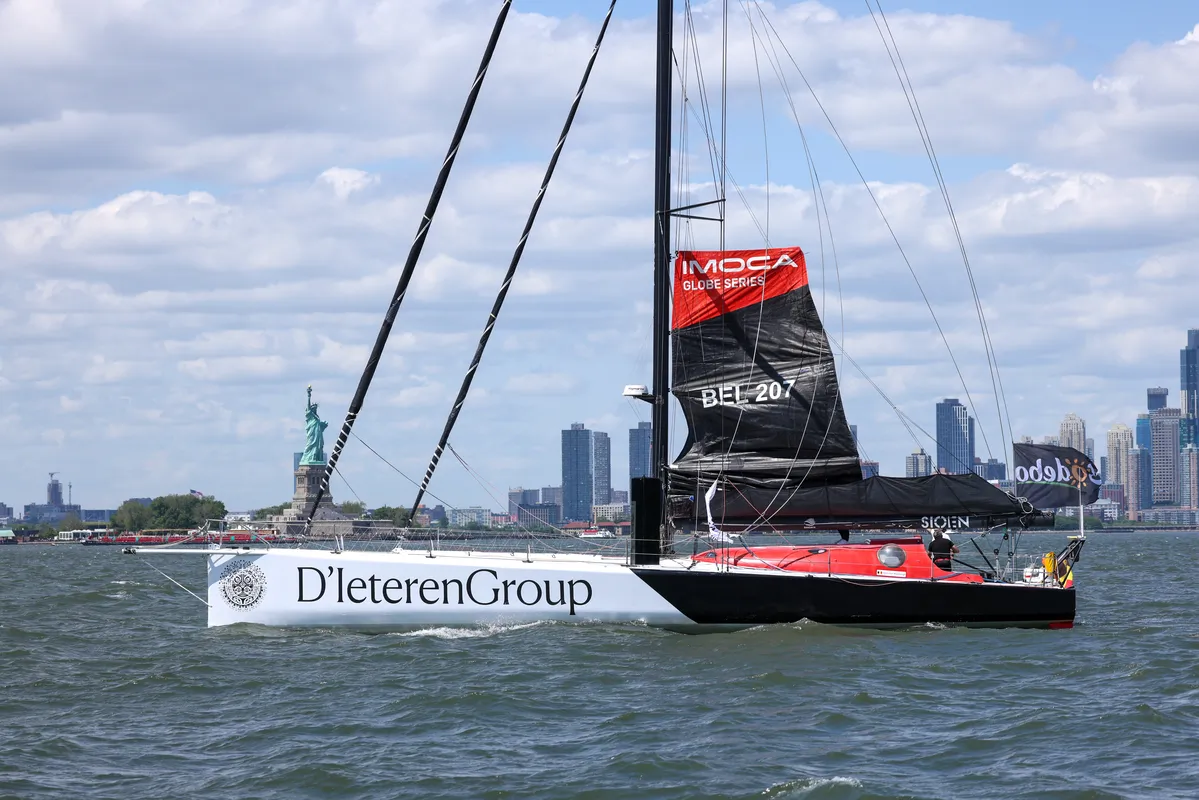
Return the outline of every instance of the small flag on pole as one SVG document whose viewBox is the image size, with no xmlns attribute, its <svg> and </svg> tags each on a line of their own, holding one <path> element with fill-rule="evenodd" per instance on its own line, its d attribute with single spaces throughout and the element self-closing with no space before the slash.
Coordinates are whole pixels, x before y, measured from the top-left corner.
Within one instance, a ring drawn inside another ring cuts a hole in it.
<svg viewBox="0 0 1199 800">
<path fill-rule="evenodd" d="M 190 494 L 198 498 L 202 499 L 206 496 L 202 492 L 192 489 L 194 490 L 190 490 Z"/>
</svg>

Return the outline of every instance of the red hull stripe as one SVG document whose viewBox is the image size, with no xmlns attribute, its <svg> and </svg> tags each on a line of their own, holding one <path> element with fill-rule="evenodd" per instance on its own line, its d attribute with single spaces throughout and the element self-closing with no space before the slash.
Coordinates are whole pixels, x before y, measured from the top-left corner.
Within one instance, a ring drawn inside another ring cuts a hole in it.
<svg viewBox="0 0 1199 800">
<path fill-rule="evenodd" d="M 675 259 L 672 328 L 679 329 L 789 293 L 808 284 L 805 257 L 800 247 L 744 250 L 707 251 L 680 251 Z"/>
</svg>

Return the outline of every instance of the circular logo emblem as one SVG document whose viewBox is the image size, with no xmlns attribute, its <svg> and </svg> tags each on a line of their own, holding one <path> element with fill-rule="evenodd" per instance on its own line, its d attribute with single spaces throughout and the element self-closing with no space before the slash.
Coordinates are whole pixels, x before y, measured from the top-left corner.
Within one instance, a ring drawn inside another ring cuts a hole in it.
<svg viewBox="0 0 1199 800">
<path fill-rule="evenodd" d="M 251 609 L 258 605 L 264 595 L 267 583 L 265 573 L 251 562 L 243 559 L 235 559 L 224 567 L 219 581 L 221 593 L 227 604 L 235 610 L 244 611 Z"/>
</svg>

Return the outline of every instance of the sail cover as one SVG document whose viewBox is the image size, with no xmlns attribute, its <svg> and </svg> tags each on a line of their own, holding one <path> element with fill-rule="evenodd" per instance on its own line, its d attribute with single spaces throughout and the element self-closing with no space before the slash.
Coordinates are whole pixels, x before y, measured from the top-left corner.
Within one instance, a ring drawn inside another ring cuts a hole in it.
<svg viewBox="0 0 1199 800">
<path fill-rule="evenodd" d="M 709 495 L 714 524 L 730 527 L 917 526 L 938 515 L 993 520 L 1027 513 L 1015 499 L 974 475 L 940 475 L 922 479 L 874 478 L 863 481 L 858 452 L 843 410 L 832 353 L 809 288 L 804 254 L 799 248 L 680 252 L 675 259 L 672 325 L 673 388 L 690 428 L 682 453 L 668 469 L 668 513 L 676 526 L 709 522 L 705 495 Z"/>
<path fill-rule="evenodd" d="M 680 251 L 675 259 L 672 326 L 673 388 L 690 428 L 685 448 L 670 469 L 671 493 L 702 494 L 718 478 L 746 488 L 773 489 L 861 481 L 858 453 L 842 408 L 831 349 L 810 293 L 804 254 L 798 247 L 753 250 Z"/>
</svg>

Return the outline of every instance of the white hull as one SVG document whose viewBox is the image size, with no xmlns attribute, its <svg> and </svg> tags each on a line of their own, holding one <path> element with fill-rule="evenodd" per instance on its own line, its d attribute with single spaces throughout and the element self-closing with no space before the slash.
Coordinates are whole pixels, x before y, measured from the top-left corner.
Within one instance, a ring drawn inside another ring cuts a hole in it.
<svg viewBox="0 0 1199 800">
<path fill-rule="evenodd" d="M 367 552 L 274 549 L 265 551 L 222 551 L 208 555 L 208 624 L 214 626 L 248 623 L 293 627 L 345 627 L 386 632 L 438 626 L 499 625 L 546 621 L 579 622 L 636 622 L 665 627 L 691 626 L 695 624 L 638 578 L 621 559 L 578 555 L 516 554 L 437 554 L 433 557 L 419 551 Z"/>
</svg>

